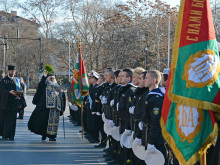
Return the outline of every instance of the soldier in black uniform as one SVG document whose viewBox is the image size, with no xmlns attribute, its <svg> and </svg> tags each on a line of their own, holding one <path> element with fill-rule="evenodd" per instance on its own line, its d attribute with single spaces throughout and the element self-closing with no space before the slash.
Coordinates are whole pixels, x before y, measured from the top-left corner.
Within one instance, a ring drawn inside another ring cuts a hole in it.
<svg viewBox="0 0 220 165">
<path fill-rule="evenodd" d="M 133 131 L 133 139 L 135 139 L 135 138 L 140 131 L 139 130 L 138 123 L 140 122 L 142 114 L 143 114 L 141 110 L 142 110 L 143 101 L 145 96 L 148 94 L 149 90 L 145 85 L 144 83 L 145 77 L 147 72 L 145 71 L 140 75 L 139 86 L 140 87 L 136 88 L 134 96 L 132 100 L 130 108 L 129 107 L 130 118 L 131 124 L 130 122 L 131 128 L 132 133 Z M 131 151 L 131 164 L 138 164 L 145 163 L 144 161 L 139 159 L 134 155 L 133 151 Z"/>
<path fill-rule="evenodd" d="M 166 158 L 166 153 L 164 145 L 164 140 L 162 136 L 161 128 L 160 123 L 161 113 L 165 91 L 161 90 L 158 86 L 161 80 L 161 75 L 159 71 L 157 70 L 152 70 L 147 72 L 145 79 L 145 87 L 148 87 L 150 92 L 145 96 L 142 108 L 143 114 L 141 120 L 141 122 L 139 122 L 139 127 L 143 134 L 142 135 L 142 144 L 146 147 L 148 151 L 153 153 L 157 148 Z"/>
<path fill-rule="evenodd" d="M 104 123 L 102 120 L 102 115 L 101 117 L 102 111 L 102 106 L 100 98 L 99 98 L 102 93 L 104 89 L 104 85 L 103 85 L 105 80 L 104 77 L 104 75 L 99 75 L 98 84 L 99 85 L 95 87 L 94 92 L 94 97 L 92 101 L 92 113 L 94 116 L 94 122 L 93 120 L 94 128 L 94 135 L 96 139 L 99 139 L 99 133 L 101 133 L 101 143 L 97 145 L 95 145 L 95 148 L 102 148 L 106 146 L 106 140 L 107 136 L 104 131 L 103 127 Z"/>
<path fill-rule="evenodd" d="M 88 139 L 90 143 L 98 143 L 99 141 L 99 140 L 95 134 L 94 133 L 95 126 L 94 125 L 94 115 L 92 113 L 92 108 L 91 110 L 92 106 L 91 108 L 92 103 L 90 102 L 87 107 L 86 115 L 87 121 L 87 131 L 88 135 L 86 136 Z M 95 88 L 98 86 L 97 81 L 98 83 L 99 74 L 97 72 L 93 71 L 92 70 L 91 82 L 93 86 L 92 89 L 89 90 L 89 96 L 87 97 L 90 97 L 93 103 L 95 100 Z"/>
<path fill-rule="evenodd" d="M 123 86 L 120 88 L 122 88 L 118 105 L 118 109 L 117 109 L 119 117 L 120 133 L 121 135 L 125 130 L 126 132 L 125 128 L 129 128 L 130 126 L 130 120 L 129 107 L 132 99 L 134 95 L 134 92 L 136 88 L 131 82 L 132 82 L 132 71 L 129 69 L 124 69 L 121 74 L 121 82 Z M 123 163 L 128 163 L 130 162 L 127 150 L 126 148 L 122 148 L 121 151 L 121 156 L 120 161 L 121 159 Z"/>
<path fill-rule="evenodd" d="M 118 117 L 116 107 L 116 103 L 120 102 L 119 101 L 119 90 L 121 86 L 120 81 L 121 83 L 120 76 L 120 70 L 118 70 L 114 72 L 115 82 L 116 84 L 112 89 L 109 94 L 110 106 L 112 116 L 110 118 L 111 121 L 112 119 L 114 124 L 116 128 L 117 127 L 119 126 Z M 120 145 L 119 141 L 115 140 L 112 136 L 111 141 L 111 146 L 109 146 L 109 148 L 104 151 L 106 151 L 106 155 L 105 153 L 104 157 L 110 157 L 105 159 L 108 161 L 109 160 L 108 164 L 115 164 L 120 152 Z"/>
<path fill-rule="evenodd" d="M 18 101 L 19 93 L 16 93 L 19 86 L 20 86 L 19 82 L 15 80 L 15 72 L 16 74 L 15 66 L 11 65 L 8 65 L 8 76 L 7 76 L 1 80 L 0 85 L 0 103 L 1 107 L 0 110 L 1 114 L 0 123 L 0 135 L 2 135 L 2 139 L 4 140 L 8 140 L 8 139 L 13 141 L 14 140 L 16 125 L 16 121 L 18 105 Z"/>
</svg>

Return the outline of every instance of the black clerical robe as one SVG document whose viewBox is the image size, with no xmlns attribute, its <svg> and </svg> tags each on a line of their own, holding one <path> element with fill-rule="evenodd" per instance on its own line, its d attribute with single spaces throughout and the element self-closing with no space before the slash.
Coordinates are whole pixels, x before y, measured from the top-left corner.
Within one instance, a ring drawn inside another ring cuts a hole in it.
<svg viewBox="0 0 220 165">
<path fill-rule="evenodd" d="M 0 81 L 0 135 L 4 138 L 8 138 L 12 140 L 14 139 L 16 126 L 16 120 L 18 104 L 18 99 L 15 98 L 17 97 L 9 93 L 12 90 L 16 91 L 16 85 L 15 81 L 7 76 L 5 78 Z"/>
<path fill-rule="evenodd" d="M 48 131 L 49 126 L 54 126 L 53 123 L 51 124 L 51 116 L 57 117 L 53 119 L 52 120 L 58 122 L 59 122 L 59 115 L 60 117 L 63 113 L 65 109 L 65 95 L 63 91 L 61 101 L 62 102 L 62 106 L 61 111 L 57 112 L 57 111 L 50 110 L 52 109 L 46 107 L 46 77 L 43 76 L 39 84 L 38 85 L 37 90 L 34 96 L 32 103 L 36 105 L 36 107 L 32 113 L 28 123 L 28 129 L 32 132 L 36 134 L 37 134 L 51 138 L 55 138 L 56 137 L 56 133 L 52 133 Z M 57 127 L 58 129 L 58 124 Z"/>
</svg>

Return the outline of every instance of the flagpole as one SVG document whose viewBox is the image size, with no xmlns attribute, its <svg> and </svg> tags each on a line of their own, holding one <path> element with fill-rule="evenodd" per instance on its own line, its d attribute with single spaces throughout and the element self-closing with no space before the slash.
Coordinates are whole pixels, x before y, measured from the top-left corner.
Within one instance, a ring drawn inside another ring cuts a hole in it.
<svg viewBox="0 0 220 165">
<path fill-rule="evenodd" d="M 84 119 L 83 115 L 84 117 L 84 113 L 83 110 L 84 112 L 83 105 L 83 101 L 82 99 L 81 106 L 81 118 L 82 132 L 82 140 L 84 137 L 84 124 L 83 117 Z M 81 60 L 82 60 L 81 57 L 81 44 L 80 46 L 81 42 L 80 35 L 79 36 L 79 60 L 81 64 Z M 81 94 L 83 97 L 83 86 L 81 86 Z M 78 69 L 82 70 L 82 68 L 81 68 Z M 81 76 L 81 80 L 82 81 L 82 78 Z M 81 84 L 83 83 L 81 82 Z M 81 65 L 79 67 L 81 66 L 82 67 Z"/>
<path fill-rule="evenodd" d="M 84 127 L 83 114 L 84 114 L 83 111 L 83 102 L 82 100 L 81 107 L 81 118 L 82 132 L 82 140 L 84 137 Z"/>
<path fill-rule="evenodd" d="M 200 165 L 206 165 L 206 149 L 205 151 L 202 155 L 200 159 Z"/>
</svg>

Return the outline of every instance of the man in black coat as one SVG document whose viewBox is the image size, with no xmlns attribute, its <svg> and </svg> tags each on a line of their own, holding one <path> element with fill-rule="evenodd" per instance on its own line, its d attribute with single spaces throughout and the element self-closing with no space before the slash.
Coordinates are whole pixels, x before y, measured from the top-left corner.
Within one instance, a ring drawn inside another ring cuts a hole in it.
<svg viewBox="0 0 220 165">
<path fill-rule="evenodd" d="M 0 110 L 1 114 L 0 123 L 0 135 L 2 135 L 2 139 L 5 140 L 14 140 L 16 125 L 16 120 L 18 104 L 18 98 L 20 94 L 21 93 L 17 92 L 18 87 L 20 86 L 17 80 L 17 84 L 14 76 L 16 72 L 15 70 L 15 66 L 11 65 L 9 65 L 8 68 L 8 76 L 7 76 L 1 80 L 0 85 Z"/>
</svg>

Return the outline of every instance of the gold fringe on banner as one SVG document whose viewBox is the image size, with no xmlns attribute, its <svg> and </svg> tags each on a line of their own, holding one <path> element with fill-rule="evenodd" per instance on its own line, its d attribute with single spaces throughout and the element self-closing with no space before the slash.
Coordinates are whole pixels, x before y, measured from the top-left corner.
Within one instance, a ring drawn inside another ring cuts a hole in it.
<svg viewBox="0 0 220 165">
<path fill-rule="evenodd" d="M 210 135 L 209 135 L 200 148 L 188 161 L 184 158 L 181 152 L 177 147 L 175 141 L 172 136 L 166 129 L 165 126 L 162 116 L 160 122 L 162 130 L 162 134 L 167 143 L 169 144 L 175 155 L 179 162 L 184 165 L 191 165 L 197 162 L 200 158 L 203 153 L 211 146 L 212 142 L 215 138 L 218 132 L 218 124 L 216 123 L 214 124 L 214 128 Z"/>
</svg>

